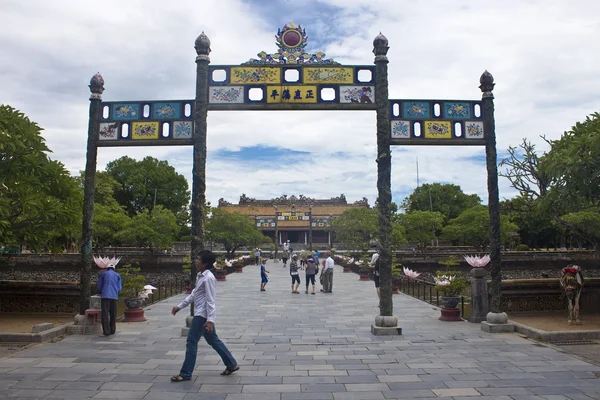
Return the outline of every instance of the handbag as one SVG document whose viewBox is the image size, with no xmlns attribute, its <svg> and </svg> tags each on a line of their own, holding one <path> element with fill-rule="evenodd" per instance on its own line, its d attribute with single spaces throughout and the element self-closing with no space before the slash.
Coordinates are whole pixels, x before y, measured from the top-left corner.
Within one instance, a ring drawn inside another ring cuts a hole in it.
<svg viewBox="0 0 600 400">
<path fill-rule="evenodd" d="M 316 267 L 315 274 L 318 274 L 319 272 L 319 268 L 317 264 Z"/>
</svg>

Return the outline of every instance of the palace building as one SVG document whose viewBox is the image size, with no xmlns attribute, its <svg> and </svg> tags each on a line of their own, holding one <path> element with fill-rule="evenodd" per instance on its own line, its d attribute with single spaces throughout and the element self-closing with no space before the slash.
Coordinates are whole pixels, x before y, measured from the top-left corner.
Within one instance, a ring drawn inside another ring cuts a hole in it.
<svg viewBox="0 0 600 400">
<path fill-rule="evenodd" d="M 301 195 L 297 197 L 284 195 L 270 200 L 257 200 L 242 194 L 238 204 L 232 204 L 221 198 L 218 203 L 218 207 L 226 211 L 244 214 L 254 221 L 261 230 L 265 236 L 271 237 L 278 246 L 289 241 L 292 249 L 312 248 L 314 244 L 321 248 L 326 247 L 331 248 L 335 240 L 330 228 L 330 222 L 348 209 L 359 208 L 369 208 L 368 200 L 364 198 L 349 205 L 343 194 L 338 197 L 329 199 L 314 199 Z"/>
</svg>

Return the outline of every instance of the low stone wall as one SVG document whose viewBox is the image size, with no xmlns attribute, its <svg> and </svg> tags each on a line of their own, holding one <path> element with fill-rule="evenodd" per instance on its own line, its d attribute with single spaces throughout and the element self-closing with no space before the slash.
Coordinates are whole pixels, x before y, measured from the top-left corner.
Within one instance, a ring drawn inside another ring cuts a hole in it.
<svg viewBox="0 0 600 400">
<path fill-rule="evenodd" d="M 536 279 L 532 280 L 506 280 L 502 282 L 502 295 L 503 311 L 512 313 L 516 312 L 541 311 L 557 311 L 568 310 L 568 305 L 567 300 L 563 293 L 558 279 Z M 593 313 L 600 313 L 600 279 L 596 278 L 592 278 L 584 280 L 584 286 L 580 298 L 580 310 L 584 312 Z"/>
</svg>

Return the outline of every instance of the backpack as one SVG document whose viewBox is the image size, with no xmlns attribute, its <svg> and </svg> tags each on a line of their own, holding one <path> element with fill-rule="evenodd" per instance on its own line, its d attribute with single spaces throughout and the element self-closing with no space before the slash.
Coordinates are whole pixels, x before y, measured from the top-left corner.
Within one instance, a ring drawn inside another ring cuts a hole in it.
<svg viewBox="0 0 600 400">
<path fill-rule="evenodd" d="M 375 263 L 373 275 L 378 276 L 380 275 L 380 257 L 378 257 Z"/>
</svg>

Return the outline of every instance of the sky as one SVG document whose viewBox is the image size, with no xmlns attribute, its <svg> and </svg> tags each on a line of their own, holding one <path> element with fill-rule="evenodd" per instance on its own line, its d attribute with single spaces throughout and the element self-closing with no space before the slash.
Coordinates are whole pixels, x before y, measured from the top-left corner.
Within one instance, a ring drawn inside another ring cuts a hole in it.
<svg viewBox="0 0 600 400">
<path fill-rule="evenodd" d="M 552 140 L 600 108 L 600 41 L 600 3 L 596 0 L 452 0 L 231 0 L 173 1 L 140 0 L 91 2 L 76 0 L 1 0 L 0 5 L 0 102 L 17 108 L 41 126 L 53 159 L 61 161 L 73 176 L 85 169 L 90 78 L 99 71 L 105 79 L 104 101 L 193 99 L 195 94 L 195 38 L 204 31 L 211 41 L 211 65 L 242 64 L 261 51 L 276 53 L 275 33 L 290 21 L 302 25 L 309 37 L 306 50 L 311 53 L 322 51 L 344 65 L 373 65 L 372 41 L 380 31 L 389 39 L 389 99 L 480 99 L 479 78 L 486 69 L 494 75 L 496 86 L 494 91 L 498 161 L 508 156 L 507 147 L 519 145 L 524 138 L 535 144 L 540 154 L 549 149 L 542 136 Z M 213 205 L 221 198 L 236 204 L 242 194 L 259 200 L 296 194 L 324 200 L 344 194 L 350 203 L 366 197 L 372 206 L 377 198 L 376 121 L 375 111 L 212 111 L 208 113 L 206 197 Z M 477 146 L 393 146 L 392 151 L 392 200 L 399 204 L 421 183 L 458 184 L 466 194 L 478 194 L 487 205 L 485 148 Z M 148 155 L 166 161 L 191 182 L 192 147 L 157 147 L 99 148 L 97 170 L 103 170 L 107 163 L 126 155 L 140 160 Z M 505 178 L 499 178 L 500 200 L 518 195 Z"/>
</svg>

